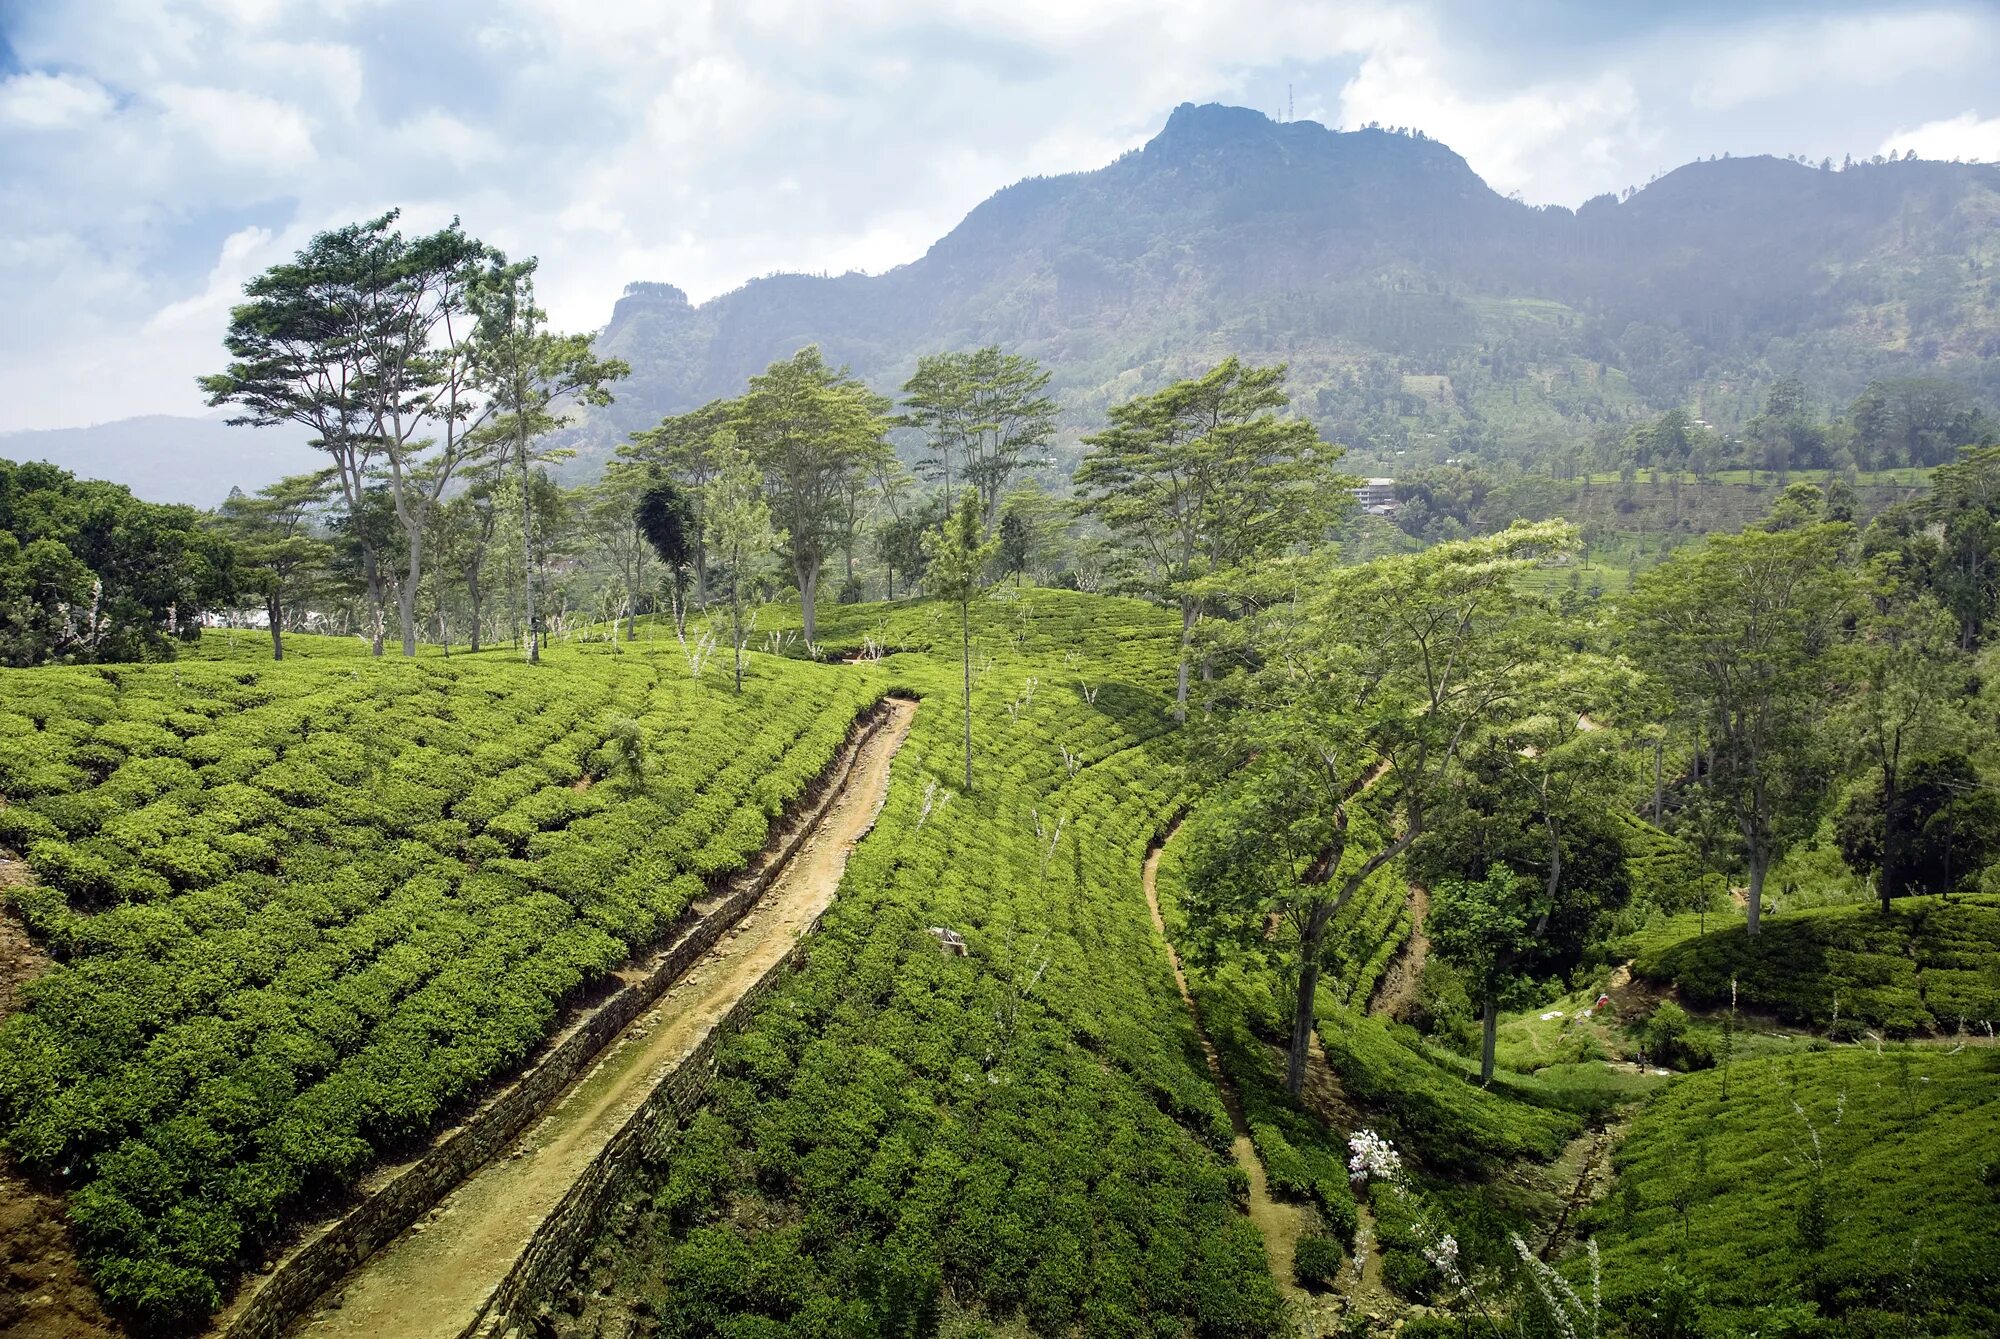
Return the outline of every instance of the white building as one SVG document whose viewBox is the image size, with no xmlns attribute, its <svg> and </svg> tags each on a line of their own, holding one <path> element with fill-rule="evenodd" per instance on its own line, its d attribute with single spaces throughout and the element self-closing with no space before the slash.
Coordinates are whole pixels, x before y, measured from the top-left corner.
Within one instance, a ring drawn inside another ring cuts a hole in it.
<svg viewBox="0 0 2000 1339">
<path fill-rule="evenodd" d="M 1391 478 L 1367 478 L 1351 491 L 1363 510 L 1371 514 L 1386 515 L 1396 510 L 1398 504 L 1394 492 L 1395 479 Z"/>
</svg>

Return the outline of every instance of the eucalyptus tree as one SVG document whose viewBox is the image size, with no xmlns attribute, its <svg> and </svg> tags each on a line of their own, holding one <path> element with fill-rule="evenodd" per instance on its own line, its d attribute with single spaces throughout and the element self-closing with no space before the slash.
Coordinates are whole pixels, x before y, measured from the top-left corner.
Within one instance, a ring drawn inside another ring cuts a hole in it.
<svg viewBox="0 0 2000 1339">
<path fill-rule="evenodd" d="M 360 315 L 373 366 L 364 393 L 385 462 L 396 517 L 402 529 L 405 569 L 398 582 L 398 609 L 403 655 L 416 655 L 416 604 L 423 573 L 428 522 L 460 469 L 491 449 L 490 439 L 477 430 L 494 409 L 494 400 L 480 395 L 476 386 L 477 328 L 472 295 L 505 260 L 496 251 L 465 234 L 455 218 L 446 229 L 407 241 L 393 232 L 379 243 L 371 255 L 380 276 L 365 289 L 371 304 Z"/>
<path fill-rule="evenodd" d="M 608 384 L 629 374 L 629 366 L 621 360 L 598 357 L 587 334 L 556 334 L 548 330 L 546 313 L 534 305 L 535 259 L 489 270 L 470 298 L 478 321 L 475 382 L 491 402 L 492 414 L 483 434 L 509 458 L 515 470 L 521 508 L 523 599 L 527 660 L 538 664 L 544 629 L 536 590 L 535 513 L 529 467 L 537 458 L 530 444 L 565 422 L 557 405 L 604 405 L 612 402 Z"/>
<path fill-rule="evenodd" d="M 735 691 L 742 690 L 745 631 L 743 612 L 744 583 L 749 569 L 760 555 L 786 543 L 786 534 L 773 529 L 773 511 L 768 501 L 766 481 L 747 451 L 732 445 L 718 451 L 714 472 L 704 490 L 702 508 L 708 524 L 711 552 L 720 562 L 730 610 Z"/>
<path fill-rule="evenodd" d="M 689 413 L 665 417 L 655 428 L 634 434 L 631 440 L 618 448 L 619 456 L 660 468 L 677 486 L 689 507 L 691 524 L 685 533 L 690 547 L 696 605 L 706 608 L 708 592 L 708 562 L 702 510 L 706 487 L 715 475 L 719 453 L 734 441 L 731 424 L 738 407 L 733 401 L 717 399 Z"/>
<path fill-rule="evenodd" d="M 1109 428 L 1084 439 L 1087 450 L 1074 477 L 1082 510 L 1100 521 L 1148 565 L 1155 594 L 1178 605 L 1183 619 L 1176 694 L 1177 717 L 1186 718 L 1190 650 L 1204 603 L 1204 586 L 1296 545 L 1322 538 L 1350 498 L 1334 466 L 1343 451 L 1322 441 L 1311 422 L 1281 414 L 1288 404 L 1285 366 L 1246 367 L 1233 356 L 1206 374 L 1111 408 Z"/>
<path fill-rule="evenodd" d="M 830 368 L 814 345 L 752 377 L 748 393 L 737 402 L 732 420 L 737 441 L 762 473 L 775 527 L 783 533 L 782 549 L 802 598 L 805 640 L 816 641 L 816 602 L 821 568 L 842 532 L 843 498 L 851 480 L 875 475 L 890 450 L 884 438 L 888 403 L 842 369 Z"/>
<path fill-rule="evenodd" d="M 1956 620 L 1935 598 L 1896 577 L 1890 564 L 1878 562 L 1866 574 L 1868 612 L 1857 623 L 1855 639 L 1842 648 L 1847 692 L 1838 719 L 1838 735 L 1849 742 L 1853 753 L 1873 775 L 1873 800 L 1883 818 L 1877 861 L 1877 892 L 1883 914 L 1889 913 L 1894 898 L 1908 891 L 1911 861 L 1906 860 L 1905 785 L 1910 767 L 1971 736 L 1975 726 L 1958 705 L 1973 678 L 1970 658 L 1958 649 Z"/>
<path fill-rule="evenodd" d="M 1218 778 L 1191 867 L 1191 909 L 1217 927 L 1262 930 L 1275 919 L 1290 926 L 1296 969 L 1286 1085 L 1296 1095 L 1303 1082 L 1328 925 L 1364 884 L 1426 834 L 1432 809 L 1458 777 L 1470 738 L 1511 714 L 1526 714 L 1525 696 L 1565 649 L 1541 632 L 1547 601 L 1523 588 L 1520 579 L 1532 566 L 1577 547 L 1575 528 L 1548 521 L 1356 566 L 1342 566 L 1327 554 L 1281 566 L 1292 593 L 1243 621 L 1238 634 L 1255 648 L 1251 665 L 1220 687 L 1231 708 L 1214 719 L 1210 756 Z"/>
<path fill-rule="evenodd" d="M 1844 564 L 1851 527 L 1822 521 L 1779 530 L 1752 529 L 1739 535 L 1713 535 L 1700 545 L 1685 547 L 1640 577 L 1625 609 L 1629 640 L 1638 663 L 1664 682 L 1710 740 L 1710 766 L 1704 785 L 1732 817 L 1748 872 L 1747 925 L 1752 936 L 1760 930 L 1762 890 L 1768 869 L 1793 841 L 1810 834 L 1828 801 L 1834 768 L 1823 726 L 1838 687 L 1840 663 L 1836 650 L 1846 620 L 1855 609 L 1855 580 Z"/>
<path fill-rule="evenodd" d="M 590 489 L 585 513 L 592 539 L 609 563 L 619 586 L 627 642 L 636 640 L 636 612 L 656 555 L 649 536 L 641 523 L 641 501 L 651 483 L 646 470 L 629 462 L 613 462 L 597 485 Z M 616 646 L 616 627 L 612 639 Z"/>
<path fill-rule="evenodd" d="M 1051 375 L 1030 358 L 988 346 L 976 350 L 946 352 L 920 357 L 915 373 L 904 386 L 904 411 L 900 423 L 923 432 L 928 458 L 922 467 L 927 476 L 941 481 L 950 507 L 953 457 L 958 456 L 960 480 L 978 491 L 987 528 L 997 519 L 1001 498 L 1015 474 L 1039 462 L 1054 437 L 1059 410 L 1046 391 Z"/>
</svg>

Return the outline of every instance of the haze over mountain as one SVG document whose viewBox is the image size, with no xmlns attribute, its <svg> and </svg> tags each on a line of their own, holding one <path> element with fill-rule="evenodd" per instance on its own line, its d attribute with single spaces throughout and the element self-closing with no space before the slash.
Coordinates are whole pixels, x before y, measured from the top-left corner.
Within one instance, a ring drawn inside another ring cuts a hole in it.
<svg viewBox="0 0 2000 1339">
<path fill-rule="evenodd" d="M 1460 454 L 1589 435 L 1596 427 L 1691 403 L 1723 428 L 1753 415 L 1772 381 L 1796 375 L 1826 407 L 1842 407 L 1873 377 L 1935 374 L 1963 382 L 1990 402 L 1998 389 L 2000 167 L 1923 161 L 1812 165 L 1771 157 L 1692 162 L 1620 200 L 1604 195 L 1576 209 L 1527 206 L 1494 192 L 1444 143 L 1375 127 L 1345 133 L 1235 107 L 1181 105 L 1153 140 L 1098 171 L 1024 180 L 993 195 L 919 259 L 880 275 L 771 275 L 696 307 L 669 283 L 633 283 L 616 306 L 600 344 L 635 367 L 616 404 L 580 435 L 591 453 L 660 417 L 739 390 L 746 377 L 809 342 L 889 392 L 927 351 L 996 342 L 1044 360 L 1068 409 L 1072 436 L 1097 422 L 1106 403 L 1181 375 L 1229 352 L 1292 362 L 1294 395 L 1335 439 L 1384 451 L 1420 447 Z"/>
<path fill-rule="evenodd" d="M 304 429 L 230 427 L 219 412 L 209 416 L 146 415 L 84 427 L 0 433 L 0 459 L 51 462 L 79 476 L 123 484 L 144 500 L 211 508 L 221 503 L 234 486 L 249 492 L 288 475 L 322 468 L 326 458 L 308 446 Z"/>
<path fill-rule="evenodd" d="M 995 342 L 1043 360 L 1065 407 L 1066 444 L 1098 424 L 1108 403 L 1205 367 L 1228 353 L 1291 362 L 1295 404 L 1364 457 L 1434 459 L 1587 443 L 1594 433 L 1686 404 L 1725 430 L 1752 416 L 1776 379 L 1798 376 L 1822 409 L 1839 411 L 1873 378 L 1920 375 L 1957 380 L 1991 406 L 2000 396 L 2000 166 L 1919 161 L 1811 165 L 1769 156 L 1692 162 L 1620 200 L 1604 195 L 1577 208 L 1531 207 L 1496 193 L 1445 143 L 1373 126 L 1346 133 L 1232 106 L 1182 104 L 1152 141 L 1097 171 L 1023 180 L 992 195 L 920 258 L 879 275 L 771 275 L 697 306 L 668 282 L 631 283 L 603 331 L 599 347 L 633 364 L 615 402 L 569 435 L 581 452 L 564 473 L 586 478 L 629 432 L 743 387 L 746 378 L 811 342 L 889 394 L 926 352 Z M 153 416 L 80 429 L 0 435 L 0 456 L 44 459 L 132 486 L 142 497 L 207 504 L 317 463 L 297 435 L 200 419 Z"/>
</svg>

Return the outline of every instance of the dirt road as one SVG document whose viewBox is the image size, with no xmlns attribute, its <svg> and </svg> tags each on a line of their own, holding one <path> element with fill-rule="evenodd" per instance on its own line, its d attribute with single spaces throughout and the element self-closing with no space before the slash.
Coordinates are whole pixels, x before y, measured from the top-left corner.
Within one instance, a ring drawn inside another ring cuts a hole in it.
<svg viewBox="0 0 2000 1339">
<path fill-rule="evenodd" d="M 435 1210 L 360 1266 L 293 1334 L 318 1339 L 456 1339 L 503 1279 L 558 1201 L 666 1075 L 703 1040 L 741 995 L 792 949 L 833 898 L 853 845 L 872 823 L 886 796 L 891 759 L 909 731 L 916 704 L 891 700 L 889 720 L 864 743 L 845 788 L 830 805 L 815 831 L 763 898 L 691 971 L 607 1048 L 594 1067 L 506 1152 L 461 1183 Z"/>
</svg>

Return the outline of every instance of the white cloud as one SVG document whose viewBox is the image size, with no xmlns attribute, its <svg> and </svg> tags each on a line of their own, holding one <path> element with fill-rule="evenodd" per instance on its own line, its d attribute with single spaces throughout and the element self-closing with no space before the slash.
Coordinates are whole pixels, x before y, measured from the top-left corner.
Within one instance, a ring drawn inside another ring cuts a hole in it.
<svg viewBox="0 0 2000 1339">
<path fill-rule="evenodd" d="M 113 99 L 101 85 L 86 77 L 30 71 L 0 81 L 0 123 L 32 130 L 64 129 L 100 119 L 113 109 Z"/>
<path fill-rule="evenodd" d="M 1563 81 L 1544 81 L 1483 97 L 1464 95 L 1446 67 L 1446 48 L 1434 33 L 1414 27 L 1395 33 L 1371 49 L 1340 94 L 1340 110 L 1346 123 L 1417 127 L 1460 153 L 1497 191 L 1523 193 L 1538 202 L 1573 203 L 1602 186 L 1601 175 L 1623 145 L 1644 140 L 1639 127 L 1640 95 L 1631 75 L 1617 69 Z"/>
<path fill-rule="evenodd" d="M 1955 117 L 1927 122 L 1914 128 L 1898 131 L 1884 141 L 1879 151 L 1884 154 L 1904 154 L 1913 150 L 1922 158 L 1982 162 L 2000 162 L 2000 116 L 1981 120 L 1975 111 L 1968 111 Z"/>
<path fill-rule="evenodd" d="M 1975 68 L 1992 60 L 1998 40 L 1993 16 L 1950 9 L 1777 20 L 1752 31 L 1721 36 L 1712 32 L 1694 73 L 1693 102 L 1705 108 L 1726 109 L 1790 94 L 1813 86 L 1864 87 L 1888 85 L 1916 74 Z"/>
<path fill-rule="evenodd" d="M 159 89 L 157 96 L 170 126 L 194 138 L 222 163 L 232 166 L 285 169 L 305 165 L 315 157 L 310 122 L 297 108 L 260 95 L 225 88 L 170 84 Z"/>
<path fill-rule="evenodd" d="M 1971 114 L 2000 46 L 2000 16 L 1970 7 L 1821 16 L 1798 0 L 1789 19 L 1752 5 L 1688 28 L 1668 16 L 1574 25 L 1588 36 L 1534 40 L 1495 23 L 1474 0 L 772 0 L 483 0 L 462 8 L 341 0 L 3 0 L 0 31 L 22 71 L 0 83 L 0 308 L 33 316 L 0 336 L 0 428 L 199 407 L 188 378 L 216 362 L 225 314 L 244 278 L 294 249 L 313 231 L 401 206 L 405 230 L 435 228 L 452 217 L 514 256 L 540 255 L 541 297 L 563 329 L 598 326 L 627 281 L 665 279 L 700 301 L 772 270 L 879 271 L 915 259 L 981 200 L 1018 177 L 1091 169 L 1146 141 L 1178 102 L 1230 101 L 1277 112 L 1293 84 L 1299 115 L 1350 127 L 1370 120 L 1417 127 L 1460 152 L 1493 186 L 1568 204 L 1715 150 L 1866 152 L 1883 139 L 1930 154 L 1995 157 L 1993 123 Z"/>
</svg>

